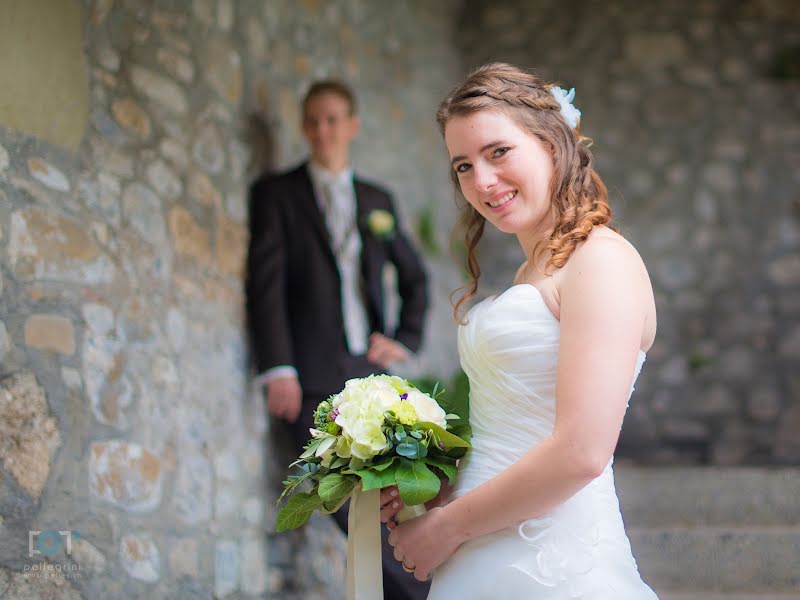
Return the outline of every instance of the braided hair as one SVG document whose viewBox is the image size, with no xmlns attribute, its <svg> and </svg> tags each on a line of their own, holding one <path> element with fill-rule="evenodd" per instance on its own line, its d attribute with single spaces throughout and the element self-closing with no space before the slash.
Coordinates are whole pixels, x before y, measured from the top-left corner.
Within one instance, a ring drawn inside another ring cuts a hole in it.
<svg viewBox="0 0 800 600">
<path fill-rule="evenodd" d="M 595 225 L 610 225 L 611 215 L 606 187 L 595 170 L 590 150 L 591 140 L 569 125 L 560 113 L 561 105 L 549 91 L 552 86 L 533 74 L 506 63 L 489 63 L 475 70 L 441 102 L 436 117 L 442 136 L 449 119 L 472 114 L 482 110 L 492 110 L 504 112 L 522 129 L 538 137 L 553 154 L 554 171 L 550 186 L 551 210 L 555 223 L 546 239 L 536 245 L 527 263 L 534 266 L 541 252 L 549 251 L 550 255 L 545 265 L 545 271 L 563 267 L 579 243 L 585 240 Z M 454 304 L 454 317 L 460 323 L 459 310 L 462 304 L 476 295 L 481 272 L 475 250 L 484 232 L 486 219 L 464 199 L 456 171 L 450 169 L 451 178 L 457 190 L 462 212 L 458 229 L 463 230 L 467 252 L 466 266 L 470 282 L 451 293 L 451 301 L 458 292 L 463 292 Z"/>
</svg>

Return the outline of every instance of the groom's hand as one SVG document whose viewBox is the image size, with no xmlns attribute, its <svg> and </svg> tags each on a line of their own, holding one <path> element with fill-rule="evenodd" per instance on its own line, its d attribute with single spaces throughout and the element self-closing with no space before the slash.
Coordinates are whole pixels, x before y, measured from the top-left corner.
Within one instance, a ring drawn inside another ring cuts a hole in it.
<svg viewBox="0 0 800 600">
<path fill-rule="evenodd" d="M 268 410 L 271 415 L 278 418 L 283 419 L 291 423 L 295 422 L 300 414 L 302 395 L 302 389 L 297 378 L 293 376 L 275 378 L 267 384 L 267 400 Z"/>
<path fill-rule="evenodd" d="M 369 345 L 367 353 L 367 359 L 371 362 L 377 364 L 383 368 L 386 368 L 395 362 L 402 362 L 408 360 L 410 353 L 406 347 L 400 343 L 379 333 L 375 332 L 370 335 L 369 340 Z"/>
</svg>

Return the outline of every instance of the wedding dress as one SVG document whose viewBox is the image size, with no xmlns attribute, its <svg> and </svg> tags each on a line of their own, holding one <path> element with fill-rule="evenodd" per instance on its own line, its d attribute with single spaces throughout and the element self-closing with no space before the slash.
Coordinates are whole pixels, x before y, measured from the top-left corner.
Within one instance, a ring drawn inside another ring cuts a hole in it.
<svg viewBox="0 0 800 600">
<path fill-rule="evenodd" d="M 569 600 L 658 600 L 655 594 L 641 579 L 624 529 L 613 479 L 612 459 L 601 475 L 556 509 L 536 519 L 466 542 L 435 572 L 428 600 Z M 467 315 L 467 324 L 458 328 L 458 344 L 461 362 L 470 382 L 470 420 L 473 431 L 472 447 L 460 466 L 454 498 L 464 494 L 508 468 L 539 441 L 551 433 L 554 426 L 557 353 L 559 348 L 559 323 L 534 285 L 521 284 L 476 305 Z M 632 382 L 636 381 L 646 355 L 640 352 Z"/>
</svg>

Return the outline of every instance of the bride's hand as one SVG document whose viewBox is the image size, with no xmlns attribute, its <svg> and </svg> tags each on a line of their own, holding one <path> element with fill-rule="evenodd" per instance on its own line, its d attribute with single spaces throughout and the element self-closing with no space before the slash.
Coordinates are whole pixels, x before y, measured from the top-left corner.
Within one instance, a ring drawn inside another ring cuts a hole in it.
<svg viewBox="0 0 800 600">
<path fill-rule="evenodd" d="M 422 516 L 409 520 L 392 528 L 388 541 L 394 548 L 394 557 L 403 563 L 405 569 L 409 571 L 413 570 L 415 578 L 421 581 L 429 579 L 434 569 L 446 561 L 458 548 L 462 542 L 458 534 L 453 528 L 447 517 L 446 508 L 434 507 Z"/>
<path fill-rule="evenodd" d="M 403 508 L 404 504 L 395 485 L 381 489 L 380 498 L 380 516 L 381 522 L 386 523 L 390 530 L 395 524 L 395 518 L 398 512 Z"/>
<path fill-rule="evenodd" d="M 392 529 L 397 526 L 396 516 L 405 505 L 400 496 L 396 486 L 392 486 L 381 489 L 380 498 L 380 516 L 381 522 L 387 524 L 387 528 Z M 438 507 L 444 506 L 448 502 L 450 494 L 454 488 L 446 480 L 442 480 L 440 490 L 436 497 L 425 503 L 425 508 L 428 510 Z"/>
</svg>

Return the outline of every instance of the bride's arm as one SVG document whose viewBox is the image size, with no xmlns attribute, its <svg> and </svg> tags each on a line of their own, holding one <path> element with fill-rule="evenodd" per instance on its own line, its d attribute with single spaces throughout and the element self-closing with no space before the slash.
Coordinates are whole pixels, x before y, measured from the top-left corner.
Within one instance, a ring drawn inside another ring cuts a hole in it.
<svg viewBox="0 0 800 600">
<path fill-rule="evenodd" d="M 648 304 L 651 292 L 646 270 L 636 252 L 624 242 L 607 238 L 592 238 L 576 251 L 562 273 L 560 314 L 561 324 L 556 391 L 556 414 L 554 432 L 509 468 L 479 487 L 426 515 L 431 539 L 422 530 L 423 523 L 401 525 L 392 534 L 398 554 L 408 557 L 423 569 L 436 567 L 464 541 L 518 524 L 527 519 L 541 515 L 569 498 L 601 473 L 610 459 L 619 435 L 644 329 Z"/>
</svg>

